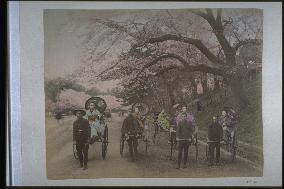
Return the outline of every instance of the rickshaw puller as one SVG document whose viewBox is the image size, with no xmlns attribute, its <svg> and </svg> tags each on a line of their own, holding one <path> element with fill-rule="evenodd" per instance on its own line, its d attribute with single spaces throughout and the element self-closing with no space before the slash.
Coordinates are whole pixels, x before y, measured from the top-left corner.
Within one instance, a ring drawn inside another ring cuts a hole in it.
<svg viewBox="0 0 284 189">
<path fill-rule="evenodd" d="M 137 160 L 138 156 L 138 149 L 137 151 L 138 143 L 138 137 L 140 133 L 141 129 L 139 125 L 138 121 L 133 114 L 131 108 L 129 111 L 128 109 L 128 114 L 123 123 L 122 127 L 121 132 L 123 136 L 126 136 L 129 148 L 129 151 L 131 158 L 132 161 Z"/>
<path fill-rule="evenodd" d="M 194 139 L 193 135 L 197 132 L 197 128 L 192 113 L 188 112 L 187 110 L 187 106 L 188 105 L 184 104 L 182 106 L 182 112 L 181 112 L 177 115 L 176 122 L 177 125 L 176 136 L 178 143 L 178 166 L 175 168 L 180 169 L 180 166 L 182 158 L 182 153 L 184 153 L 184 167 L 182 168 L 186 168 L 187 165 L 188 153 L 189 146 L 193 139 Z"/>
<path fill-rule="evenodd" d="M 221 140 L 223 135 L 223 131 L 222 126 L 218 123 L 217 119 L 218 118 L 214 116 L 213 119 L 213 121 L 211 125 L 209 125 L 208 132 L 208 136 L 209 154 L 209 166 L 213 165 L 214 157 L 214 153 L 216 149 L 216 162 L 218 165 L 220 158 L 220 142 Z"/>
<path fill-rule="evenodd" d="M 74 121 L 73 126 L 73 143 L 77 144 L 76 145 L 76 149 L 77 153 L 80 163 L 80 168 L 87 169 L 88 157 L 89 144 L 91 133 L 91 129 L 88 120 L 87 120 L 82 117 L 86 114 L 84 110 L 76 110 L 73 112 L 77 117 L 78 118 Z"/>
</svg>

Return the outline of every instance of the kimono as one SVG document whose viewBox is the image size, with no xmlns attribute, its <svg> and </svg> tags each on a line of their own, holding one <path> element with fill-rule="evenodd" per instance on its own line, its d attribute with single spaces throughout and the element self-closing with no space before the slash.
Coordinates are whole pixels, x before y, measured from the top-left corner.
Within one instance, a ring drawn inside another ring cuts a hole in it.
<svg viewBox="0 0 284 189">
<path fill-rule="evenodd" d="M 99 133 L 103 135 L 104 131 L 104 124 L 100 119 L 102 115 L 97 109 L 95 109 L 92 111 L 90 111 L 90 109 L 86 111 L 86 113 L 85 117 L 89 122 L 91 129 L 91 137 L 95 137 L 99 135 Z"/>
<path fill-rule="evenodd" d="M 222 126 L 223 130 L 223 140 L 228 141 L 229 141 L 230 137 L 232 139 L 235 133 L 235 123 L 233 119 L 226 115 L 227 116 L 222 116 L 224 115 L 220 116 L 219 120 L 219 124 Z"/>
<path fill-rule="evenodd" d="M 171 126 L 170 121 L 170 119 L 164 110 L 162 110 L 160 114 L 158 116 L 158 122 L 161 127 L 165 130 L 169 130 Z"/>
</svg>

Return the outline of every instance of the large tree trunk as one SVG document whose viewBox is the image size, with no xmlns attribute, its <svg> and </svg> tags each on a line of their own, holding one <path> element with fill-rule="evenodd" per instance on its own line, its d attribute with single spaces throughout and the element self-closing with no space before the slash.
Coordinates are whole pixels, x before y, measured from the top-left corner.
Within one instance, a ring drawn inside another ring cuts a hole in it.
<svg viewBox="0 0 284 189">
<path fill-rule="evenodd" d="M 229 79 L 229 84 L 232 91 L 232 99 L 229 100 L 233 100 L 236 102 L 233 104 L 237 104 L 241 110 L 242 109 L 247 108 L 249 104 L 249 101 L 244 89 L 243 82 L 243 78 L 236 76 Z"/>
</svg>

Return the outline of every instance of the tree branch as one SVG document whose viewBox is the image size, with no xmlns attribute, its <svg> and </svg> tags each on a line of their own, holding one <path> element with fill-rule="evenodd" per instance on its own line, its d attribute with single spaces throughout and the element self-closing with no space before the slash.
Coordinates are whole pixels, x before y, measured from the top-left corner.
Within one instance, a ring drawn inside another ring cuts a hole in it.
<svg viewBox="0 0 284 189">
<path fill-rule="evenodd" d="M 227 25 L 231 25 L 233 23 L 233 19 L 230 17 L 229 16 L 228 20 L 223 20 L 223 24 L 222 22 L 221 24 L 224 29 Z"/>
<path fill-rule="evenodd" d="M 208 8 L 204 9 L 206 10 L 208 17 L 210 17 L 210 18 L 215 20 L 214 17 L 212 10 L 213 9 Z"/>
<path fill-rule="evenodd" d="M 179 60 L 179 62 L 183 64 L 184 67 L 187 67 L 188 62 L 187 62 L 181 57 L 175 54 L 171 53 L 163 55 L 162 55 L 158 57 L 151 62 L 148 63 L 140 70 L 135 78 L 139 77 L 140 74 L 146 69 L 156 64 L 160 61 L 164 59 L 170 58 L 174 58 L 178 60 Z"/>
<path fill-rule="evenodd" d="M 216 21 L 220 24 L 222 25 L 221 16 L 222 18 L 222 9 L 220 8 L 217 9 L 217 14 Z"/>
<path fill-rule="evenodd" d="M 235 65 L 235 52 L 234 50 L 227 39 L 226 38 L 223 32 L 224 30 L 223 24 L 215 20 L 214 16 L 211 9 L 206 9 L 207 14 L 205 15 L 207 16 L 202 15 L 205 13 L 202 14 L 198 13 L 196 14 L 198 15 L 205 19 L 209 24 L 213 30 L 214 33 L 219 42 L 222 47 L 223 50 L 226 57 L 226 63 L 230 64 Z M 221 16 L 220 11 L 219 12 L 219 16 Z"/>
<path fill-rule="evenodd" d="M 205 20 L 208 19 L 208 15 L 205 13 L 199 10 L 192 10 L 191 12 L 205 19 Z"/>
<path fill-rule="evenodd" d="M 114 28 L 120 30 L 118 31 L 126 33 L 130 36 L 136 39 L 139 39 L 140 38 L 138 34 L 133 32 L 129 32 L 129 30 L 125 27 L 116 23 L 117 22 L 112 22 L 114 21 L 103 19 L 105 20 L 99 19 L 93 19 L 94 21 L 104 25 L 110 28 Z"/>
<path fill-rule="evenodd" d="M 249 44 L 259 45 L 263 42 L 261 40 L 257 39 L 245 39 L 247 40 L 240 41 L 236 44 L 234 45 L 233 49 L 236 51 L 242 46 Z"/>
<path fill-rule="evenodd" d="M 155 59 L 144 66 L 143 67 L 138 73 L 135 78 L 135 79 L 139 77 L 142 72 L 146 69 L 156 64 L 164 59 L 172 58 L 178 60 L 183 66 L 183 70 L 185 70 L 189 72 L 193 72 L 198 71 L 207 73 L 211 73 L 217 75 L 221 75 L 222 77 L 225 73 L 224 74 L 224 70 L 226 66 L 214 65 L 215 66 L 211 65 L 201 64 L 193 65 L 189 63 L 184 59 L 180 56 L 175 54 L 165 54 Z"/>
<path fill-rule="evenodd" d="M 169 72 L 171 70 L 176 69 L 180 69 L 180 67 L 175 65 L 171 65 L 173 66 L 170 66 L 162 70 L 161 70 L 154 75 L 156 77 L 158 77 L 164 74 L 165 73 Z"/>
<path fill-rule="evenodd" d="M 203 64 L 199 64 L 197 65 L 193 65 L 189 66 L 186 68 L 184 69 L 188 72 L 193 72 L 197 71 L 205 73 L 210 73 L 216 75 L 224 76 L 225 74 L 223 70 L 223 69 L 216 68 L 208 66 L 208 65 Z"/>
<path fill-rule="evenodd" d="M 176 35 L 171 34 L 167 34 L 159 37 L 153 38 L 151 38 L 145 41 L 143 45 L 146 43 L 150 43 L 150 44 L 162 42 L 166 41 L 171 40 L 177 41 L 193 45 L 197 48 L 212 62 L 218 64 L 224 64 L 224 62 L 216 57 L 200 40 L 191 38 L 184 37 Z M 134 48 L 136 48 L 140 45 L 135 45 Z"/>
<path fill-rule="evenodd" d="M 235 31 L 233 31 L 233 33 L 239 43 L 241 41 L 239 37 L 237 35 Z"/>
<path fill-rule="evenodd" d="M 98 77 L 99 77 L 110 70 L 116 67 L 120 62 L 118 60 L 115 64 L 107 68 L 103 71 L 97 75 L 95 76 Z"/>
</svg>

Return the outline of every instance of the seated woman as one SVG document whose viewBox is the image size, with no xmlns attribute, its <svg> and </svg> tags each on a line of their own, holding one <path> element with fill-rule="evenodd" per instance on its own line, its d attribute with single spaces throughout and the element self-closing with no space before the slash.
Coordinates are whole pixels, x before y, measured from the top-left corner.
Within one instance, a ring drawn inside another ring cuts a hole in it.
<svg viewBox="0 0 284 189">
<path fill-rule="evenodd" d="M 142 121 L 143 126 L 144 138 L 145 141 L 149 141 L 150 139 L 150 133 L 149 120 L 145 117 L 143 117 L 141 121 Z"/>
<path fill-rule="evenodd" d="M 223 138 L 221 142 L 222 143 L 226 144 L 233 141 L 230 141 L 233 139 L 235 132 L 236 128 L 237 118 L 235 111 L 232 109 L 224 108 L 224 111 L 223 109 L 222 114 L 219 119 L 219 124 L 222 126 L 223 130 Z"/>
<path fill-rule="evenodd" d="M 96 137 L 99 137 L 103 135 L 104 131 L 104 124 L 102 120 L 101 121 L 102 115 L 102 113 L 96 109 L 95 110 L 95 105 L 92 101 L 89 105 L 89 109 L 86 112 L 86 116 L 84 117 L 88 120 L 91 127 L 91 143 L 93 143 Z"/>
</svg>

